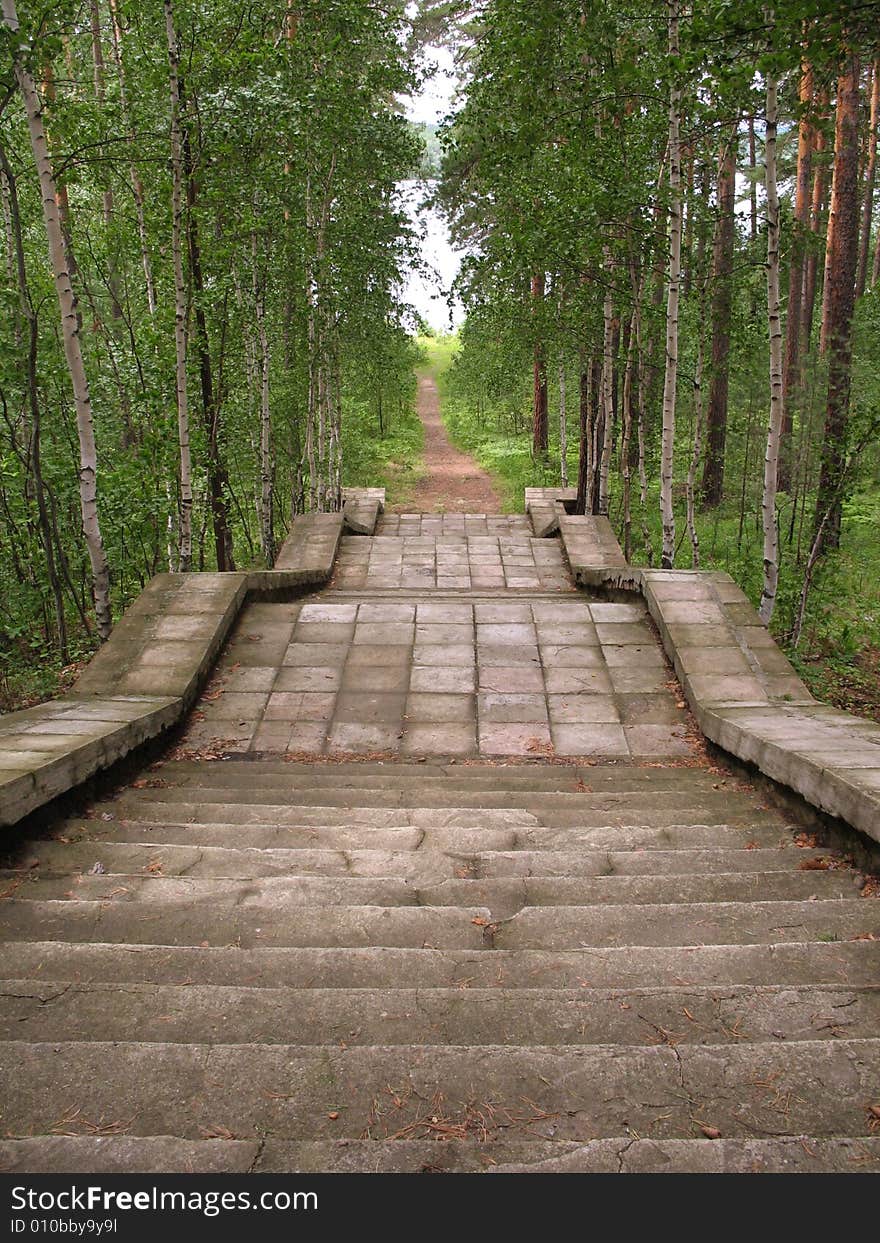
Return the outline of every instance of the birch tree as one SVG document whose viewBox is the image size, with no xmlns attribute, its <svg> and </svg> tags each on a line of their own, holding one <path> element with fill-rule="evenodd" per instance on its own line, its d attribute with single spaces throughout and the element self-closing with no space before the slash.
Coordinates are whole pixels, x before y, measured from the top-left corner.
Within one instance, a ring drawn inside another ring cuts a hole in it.
<svg viewBox="0 0 880 1243">
<path fill-rule="evenodd" d="M 44 125 L 42 104 L 33 78 L 25 63 L 21 42 L 14 43 L 14 74 L 25 110 L 32 154 L 40 186 L 45 231 L 60 313 L 63 346 L 74 401 L 79 452 L 79 487 L 81 520 L 91 568 L 92 590 L 98 633 L 103 640 L 109 636 L 112 627 L 109 568 L 102 535 L 98 509 L 97 456 L 90 389 L 83 357 L 77 299 L 71 280 L 70 263 L 59 211 L 59 196 Z M 18 36 L 19 23 L 15 0 L 2 0 L 3 23 L 14 39 Z"/>
<path fill-rule="evenodd" d="M 767 234 L 767 296 L 769 339 L 770 411 L 766 446 L 762 503 L 763 547 L 763 582 L 759 613 L 763 622 L 768 625 L 774 613 L 779 577 L 779 543 L 776 508 L 778 463 L 783 419 L 782 333 L 780 308 L 779 205 L 777 182 L 777 137 L 778 115 L 777 84 L 771 72 L 766 81 L 765 155 L 765 179 Z"/>
<path fill-rule="evenodd" d="M 660 499 L 662 526 L 662 568 L 673 568 L 675 553 L 675 519 L 673 507 L 673 490 L 675 414 L 678 362 L 679 302 L 681 271 L 681 247 L 682 225 L 680 123 L 681 92 L 678 83 L 678 68 L 676 62 L 680 52 L 679 32 L 680 12 L 679 0 L 667 0 L 668 45 L 670 65 L 669 122 L 668 150 L 669 154 L 668 271 L 666 321 L 666 356 L 663 393 L 660 481 Z"/>
</svg>

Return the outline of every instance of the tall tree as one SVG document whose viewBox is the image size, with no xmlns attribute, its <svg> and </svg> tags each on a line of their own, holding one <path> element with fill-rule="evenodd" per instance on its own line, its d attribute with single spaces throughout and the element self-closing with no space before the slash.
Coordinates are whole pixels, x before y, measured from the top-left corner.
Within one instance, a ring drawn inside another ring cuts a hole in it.
<svg viewBox="0 0 880 1243">
<path fill-rule="evenodd" d="M 711 316 L 712 332 L 709 400 L 707 414 L 706 449 L 701 492 L 702 504 L 707 507 L 717 507 L 723 496 L 725 456 L 727 430 L 733 263 L 736 231 L 735 224 L 735 185 L 737 138 L 738 125 L 724 136 L 718 164 L 717 189 L 717 215 L 713 252 Z"/>
<path fill-rule="evenodd" d="M 70 241 L 65 242 L 59 206 L 59 196 L 44 125 L 42 105 L 34 80 L 21 55 L 20 44 L 13 38 L 14 74 L 25 110 L 32 153 L 40 186 L 45 230 L 60 312 L 63 347 L 74 400 L 79 451 L 79 490 L 82 527 L 91 566 L 92 588 L 98 632 L 102 639 L 108 637 L 112 627 L 109 568 L 98 513 L 97 452 L 94 433 L 91 394 L 83 357 L 78 306 L 70 275 Z M 4 24 L 13 37 L 18 34 L 19 23 L 15 0 L 1 0 Z"/>
<path fill-rule="evenodd" d="M 842 507 L 841 489 L 844 464 L 851 381 L 852 325 L 855 299 L 858 229 L 858 129 L 860 62 L 858 51 L 849 49 L 838 81 L 835 132 L 835 153 L 826 256 L 826 310 L 822 328 L 828 355 L 828 387 L 820 475 L 815 517 L 815 530 L 824 524 L 822 548 L 833 548 L 839 545 Z"/>
</svg>

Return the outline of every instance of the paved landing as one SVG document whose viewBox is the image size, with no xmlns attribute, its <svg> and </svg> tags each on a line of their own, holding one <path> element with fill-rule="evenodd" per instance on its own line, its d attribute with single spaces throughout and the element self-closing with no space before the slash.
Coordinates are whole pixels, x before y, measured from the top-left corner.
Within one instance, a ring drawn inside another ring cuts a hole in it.
<svg viewBox="0 0 880 1243">
<path fill-rule="evenodd" d="M 294 604 L 255 604 L 247 607 L 185 732 L 182 749 L 218 752 L 365 753 L 465 756 L 588 756 L 614 759 L 680 757 L 692 754 L 694 730 L 680 689 L 666 661 L 644 604 L 595 602 L 522 589 L 503 594 L 416 592 L 399 587 L 396 592 L 351 598 L 340 589 Z M 372 561 L 371 546 L 384 541 L 355 538 L 347 541 Z M 534 541 L 558 554 L 556 541 Z M 428 555 L 440 559 L 443 545 Z"/>
<path fill-rule="evenodd" d="M 404 588 L 455 591 L 506 589 L 548 592 L 569 592 L 575 590 L 559 541 L 533 538 L 527 520 L 523 516 L 449 515 L 389 515 L 381 520 L 376 538 L 349 537 L 343 540 L 333 579 L 335 587 L 358 592 Z"/>
</svg>

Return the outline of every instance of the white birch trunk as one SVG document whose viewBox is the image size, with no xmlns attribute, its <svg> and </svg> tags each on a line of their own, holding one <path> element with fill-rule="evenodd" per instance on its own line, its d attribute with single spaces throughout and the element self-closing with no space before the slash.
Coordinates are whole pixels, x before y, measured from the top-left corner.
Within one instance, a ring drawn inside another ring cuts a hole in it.
<svg viewBox="0 0 880 1243">
<path fill-rule="evenodd" d="M 779 210 L 776 163 L 777 127 L 777 85 L 775 79 L 767 78 L 766 92 L 765 179 L 767 223 L 767 278 L 770 355 L 770 413 L 765 458 L 762 516 L 764 542 L 763 559 L 763 585 L 759 613 L 763 623 L 769 624 L 775 608 L 779 571 L 779 548 L 776 507 L 778 461 L 784 407 L 782 373 L 783 342 L 780 309 L 779 240 Z"/>
<path fill-rule="evenodd" d="M 270 381 L 270 348 L 265 319 L 264 291 L 257 272 L 258 254 L 257 239 L 255 231 L 252 235 L 253 280 L 253 295 L 259 354 L 260 393 L 259 412 L 260 439 L 259 443 L 260 497 L 259 513 L 262 550 L 267 566 L 271 567 L 274 562 L 273 470 L 271 432 Z"/>
<path fill-rule="evenodd" d="M 180 124 L 179 54 L 174 18 L 173 0 L 164 0 L 169 67 L 171 168 L 172 176 L 172 246 L 175 294 L 176 400 L 177 404 L 180 475 L 179 563 L 181 572 L 190 572 L 192 565 L 192 525 L 193 497 L 187 379 L 188 336 L 187 327 L 187 293 L 183 268 L 183 160 Z"/>
<path fill-rule="evenodd" d="M 566 384 L 565 359 L 561 358 L 559 365 L 558 379 L 559 389 L 559 427 L 560 459 L 560 481 L 563 488 L 568 487 L 567 438 Z"/>
<path fill-rule="evenodd" d="M 25 109 L 32 152 L 40 185 L 44 222 L 50 259 L 59 305 L 64 353 L 73 391 L 79 450 L 79 487 L 82 527 L 89 557 L 98 633 L 103 640 L 109 636 L 112 626 L 109 592 L 109 569 L 100 527 L 97 497 L 97 459 L 90 391 L 82 354 L 77 303 L 70 276 L 69 264 L 57 199 L 57 189 L 44 126 L 40 97 L 31 74 L 15 56 L 14 72 Z M 14 35 L 19 27 L 15 0 L 2 0 L 3 22 Z"/>
<path fill-rule="evenodd" d="M 680 91 L 674 84 L 670 89 L 669 118 L 669 213 L 668 234 L 669 266 L 666 319 L 666 354 L 662 414 L 660 502 L 663 534 L 661 562 L 662 568 L 672 568 L 675 554 L 675 520 L 673 506 L 673 477 L 676 391 L 677 385 L 679 296 L 681 272 L 681 213 Z M 667 0 L 669 50 L 671 58 L 679 55 L 679 0 Z"/>
<path fill-rule="evenodd" d="M 606 246 L 603 251 L 603 259 L 606 283 L 606 290 L 603 305 L 603 362 L 601 382 L 601 406 L 603 414 L 603 442 L 599 449 L 600 453 L 598 510 L 600 514 L 607 515 L 609 506 L 608 484 L 613 435 L 613 295 L 611 284 L 613 265 L 610 249 Z"/>
<path fill-rule="evenodd" d="M 687 479 L 687 529 L 692 548 L 692 568 L 698 571 L 700 564 L 700 552 L 695 513 L 696 476 L 701 461 L 704 426 L 704 401 L 702 380 L 704 367 L 704 357 L 703 306 L 701 301 L 701 312 L 693 386 L 694 420 L 692 450 Z"/>
<path fill-rule="evenodd" d="M 131 155 L 129 170 L 129 177 L 135 204 L 138 233 L 141 251 L 141 259 L 149 312 L 154 316 L 157 304 L 152 267 L 148 245 L 144 205 L 145 198 L 143 184 L 134 158 L 135 148 L 135 135 L 127 95 L 127 86 L 122 51 L 122 34 L 118 17 L 118 0 L 109 0 L 113 51 L 119 85 L 121 113 L 126 130 L 126 139 Z"/>
</svg>

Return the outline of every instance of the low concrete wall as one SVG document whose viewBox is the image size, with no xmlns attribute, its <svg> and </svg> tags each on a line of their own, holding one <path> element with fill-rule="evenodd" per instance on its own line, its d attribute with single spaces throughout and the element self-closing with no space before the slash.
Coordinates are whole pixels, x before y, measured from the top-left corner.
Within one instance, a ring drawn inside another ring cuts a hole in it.
<svg viewBox="0 0 880 1243">
<path fill-rule="evenodd" d="M 699 726 L 706 737 L 731 754 L 757 767 L 764 775 L 793 790 L 818 810 L 839 818 L 876 841 L 880 841 L 880 726 L 815 701 L 742 591 L 726 572 L 644 570 L 627 564 L 606 518 L 560 517 L 559 530 L 575 582 L 591 589 L 637 591 L 643 596 Z"/>
<path fill-rule="evenodd" d="M 273 570 L 224 574 L 157 574 L 116 625 L 110 639 L 93 658 L 70 693 L 34 708 L 0 717 L 0 826 L 12 824 L 116 762 L 138 746 L 160 735 L 182 718 L 197 697 L 230 630 L 249 596 L 282 595 L 323 584 L 331 575 L 343 528 L 342 514 L 307 514 L 295 520 Z"/>
</svg>

